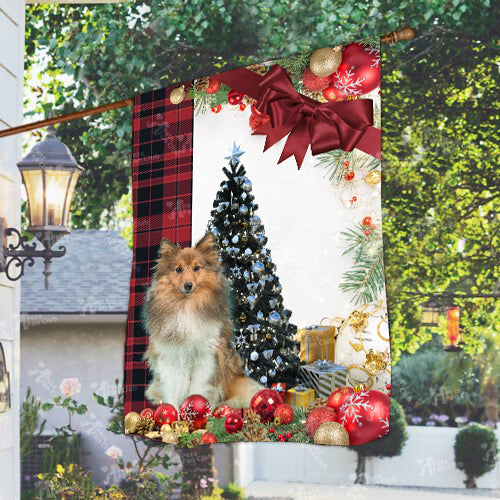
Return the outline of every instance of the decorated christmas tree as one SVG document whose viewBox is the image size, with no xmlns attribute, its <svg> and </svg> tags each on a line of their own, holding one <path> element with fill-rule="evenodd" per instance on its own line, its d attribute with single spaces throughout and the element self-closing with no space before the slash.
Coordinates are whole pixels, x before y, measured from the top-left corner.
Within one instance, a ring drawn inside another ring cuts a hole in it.
<svg viewBox="0 0 500 500">
<path fill-rule="evenodd" d="M 295 383 L 299 361 L 297 343 L 292 339 L 298 328 L 289 322 L 291 311 L 283 307 L 282 287 L 276 274 L 276 265 L 272 262 L 270 250 L 266 248 L 267 238 L 264 233 L 264 228 L 259 217 L 256 213 L 258 207 L 252 194 L 252 183 L 246 176 L 245 168 L 240 163 L 239 158 L 244 152 L 234 145 L 229 157 L 229 166 L 222 169 L 227 178 L 220 185 L 211 214 L 212 218 L 208 226 L 218 240 L 223 270 L 231 285 L 235 328 L 235 347 L 244 361 L 247 374 L 264 385 L 270 386 L 274 382 Z"/>
</svg>

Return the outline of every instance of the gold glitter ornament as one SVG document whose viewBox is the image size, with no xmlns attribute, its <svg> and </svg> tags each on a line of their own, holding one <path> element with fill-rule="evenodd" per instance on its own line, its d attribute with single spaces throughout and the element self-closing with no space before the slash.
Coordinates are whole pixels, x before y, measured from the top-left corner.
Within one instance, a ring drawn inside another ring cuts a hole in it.
<svg viewBox="0 0 500 500">
<path fill-rule="evenodd" d="M 356 310 L 351 313 L 351 314 L 349 318 L 349 323 L 356 331 L 360 331 L 362 330 L 367 326 L 369 314 L 368 313 L 362 312 Z"/>
<path fill-rule="evenodd" d="M 324 445 L 349 446 L 349 435 L 345 428 L 341 424 L 337 422 L 325 422 L 319 426 L 315 433 L 314 438 L 314 443 Z"/>
<path fill-rule="evenodd" d="M 172 427 L 172 431 L 178 435 L 186 433 L 190 432 L 189 431 L 189 423 L 185 421 L 184 421 L 176 420 L 178 421 L 173 421 L 171 425 Z"/>
<path fill-rule="evenodd" d="M 126 434 L 132 434 L 136 432 L 137 424 L 140 418 L 139 414 L 135 412 L 128 412 L 124 419 L 125 433 Z"/>
<path fill-rule="evenodd" d="M 381 352 L 376 352 L 370 349 L 366 355 L 366 358 L 363 365 L 366 370 L 373 375 L 375 375 L 379 372 L 385 370 L 387 366 L 387 363 L 385 359 L 385 354 Z"/>
<path fill-rule="evenodd" d="M 173 431 L 168 431 L 164 433 L 162 433 L 162 441 L 167 444 L 174 444 L 174 445 L 178 444 L 179 440 L 178 435 Z"/>
<path fill-rule="evenodd" d="M 366 175 L 364 181 L 368 184 L 372 186 L 374 186 L 380 182 L 381 180 L 381 172 L 378 170 L 372 170 Z"/>
<path fill-rule="evenodd" d="M 186 95 L 183 84 L 182 86 L 176 88 L 171 91 L 170 96 L 170 100 L 172 104 L 177 105 L 181 103 L 184 99 Z"/>
<path fill-rule="evenodd" d="M 161 437 L 161 435 L 159 431 L 151 431 L 146 434 L 145 433 L 145 437 L 152 439 L 157 439 Z"/>
<path fill-rule="evenodd" d="M 341 45 L 334 48 L 324 48 L 314 51 L 311 56 L 309 65 L 312 73 L 318 77 L 325 77 L 334 73 L 342 62 L 342 58 Z"/>
</svg>

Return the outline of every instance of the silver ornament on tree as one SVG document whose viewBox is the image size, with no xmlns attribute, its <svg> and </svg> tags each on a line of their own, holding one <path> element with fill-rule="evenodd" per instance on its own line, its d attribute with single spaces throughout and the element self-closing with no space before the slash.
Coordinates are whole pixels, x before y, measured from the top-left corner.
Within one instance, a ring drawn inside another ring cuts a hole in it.
<svg viewBox="0 0 500 500">
<path fill-rule="evenodd" d="M 259 356 L 257 352 L 255 351 L 254 351 L 250 354 L 250 358 L 252 361 L 256 361 L 257 360 Z"/>
<path fill-rule="evenodd" d="M 269 320 L 271 323 L 276 325 L 280 323 L 281 322 L 281 318 L 280 314 L 276 311 L 272 311 L 269 316 Z"/>
</svg>

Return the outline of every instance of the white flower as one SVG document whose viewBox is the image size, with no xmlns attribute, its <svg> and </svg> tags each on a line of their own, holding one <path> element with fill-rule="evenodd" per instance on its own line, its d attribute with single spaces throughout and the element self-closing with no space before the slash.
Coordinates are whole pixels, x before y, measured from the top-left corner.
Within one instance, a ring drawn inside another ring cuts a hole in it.
<svg viewBox="0 0 500 500">
<path fill-rule="evenodd" d="M 115 445 L 111 445 L 105 452 L 105 454 L 115 460 L 122 457 L 123 453 L 121 449 Z"/>
<path fill-rule="evenodd" d="M 81 385 L 78 378 L 67 378 L 62 380 L 59 387 L 65 398 L 70 397 L 81 392 Z"/>
</svg>

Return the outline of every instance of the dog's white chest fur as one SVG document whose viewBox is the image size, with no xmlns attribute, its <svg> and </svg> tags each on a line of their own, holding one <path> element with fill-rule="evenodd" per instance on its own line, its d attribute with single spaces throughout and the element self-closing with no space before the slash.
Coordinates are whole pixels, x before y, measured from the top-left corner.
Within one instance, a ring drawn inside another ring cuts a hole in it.
<svg viewBox="0 0 500 500">
<path fill-rule="evenodd" d="M 186 397 L 193 394 L 202 394 L 212 402 L 219 400 L 221 395 L 211 382 L 216 373 L 217 367 L 217 359 L 216 348 L 222 327 L 221 322 L 213 322 L 201 321 L 197 315 L 180 311 L 177 315 L 166 322 L 162 329 L 166 329 L 164 337 L 168 339 L 168 331 L 175 331 L 181 334 L 185 341 L 180 343 L 173 343 L 166 340 L 156 345 L 155 349 L 159 355 L 155 364 L 152 368 L 154 373 L 153 384 L 155 393 L 161 394 L 163 402 L 167 402 L 179 408 Z"/>
</svg>

